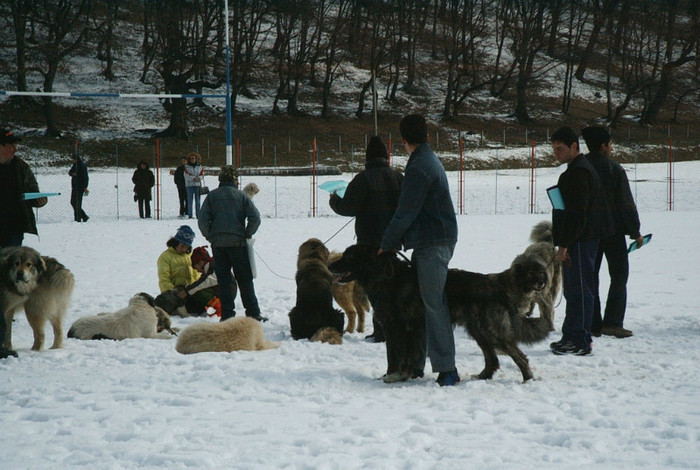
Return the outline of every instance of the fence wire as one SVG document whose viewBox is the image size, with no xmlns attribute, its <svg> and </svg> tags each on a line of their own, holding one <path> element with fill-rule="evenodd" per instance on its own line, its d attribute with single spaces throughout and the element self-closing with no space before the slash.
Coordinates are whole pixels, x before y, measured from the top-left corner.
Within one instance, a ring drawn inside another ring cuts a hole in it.
<svg viewBox="0 0 700 470">
<path fill-rule="evenodd" d="M 448 170 L 448 178 L 456 212 L 464 214 L 523 214 L 534 213 L 547 214 L 552 211 L 545 189 L 555 184 L 564 168 L 558 167 L 535 168 L 534 174 L 528 169 L 464 170 L 460 192 L 460 172 Z M 694 182 L 700 169 L 700 161 L 676 162 L 670 172 L 668 163 L 624 164 L 639 212 L 676 210 L 685 211 L 695 210 L 700 190 Z M 316 176 L 314 185 L 312 176 L 266 176 L 244 175 L 239 178 L 241 187 L 250 182 L 255 182 L 261 190 L 253 200 L 264 218 L 326 217 L 335 215 L 328 205 L 328 193 L 317 187 L 324 182 L 338 179 L 348 181 L 352 179 L 354 173 L 344 173 L 340 175 Z M 133 197 L 133 184 L 131 180 L 134 169 L 115 166 L 111 168 L 90 169 L 90 192 L 83 200 L 83 208 L 92 220 L 139 219 L 138 209 Z M 73 213 L 70 204 L 70 179 L 68 169 L 36 167 L 34 171 L 42 191 L 62 193 L 51 198 L 45 207 L 36 210 L 38 223 L 51 223 L 73 221 Z M 172 173 L 173 167 L 157 169 L 159 184 L 154 188 L 152 204 L 153 218 L 176 219 L 179 213 L 179 200 Z M 211 189 L 218 186 L 217 176 L 205 176 L 205 182 Z"/>
</svg>

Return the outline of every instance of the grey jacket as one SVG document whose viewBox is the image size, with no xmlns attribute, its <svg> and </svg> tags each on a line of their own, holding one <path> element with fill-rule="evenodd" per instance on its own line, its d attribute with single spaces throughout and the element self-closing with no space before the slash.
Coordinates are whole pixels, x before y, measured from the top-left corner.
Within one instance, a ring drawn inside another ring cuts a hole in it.
<svg viewBox="0 0 700 470">
<path fill-rule="evenodd" d="M 261 221 L 259 212 L 250 198 L 236 187 L 234 182 L 221 182 L 218 188 L 211 191 L 203 202 L 198 219 L 198 226 L 205 238 L 215 247 L 245 246 L 247 241 L 259 228 Z"/>
</svg>

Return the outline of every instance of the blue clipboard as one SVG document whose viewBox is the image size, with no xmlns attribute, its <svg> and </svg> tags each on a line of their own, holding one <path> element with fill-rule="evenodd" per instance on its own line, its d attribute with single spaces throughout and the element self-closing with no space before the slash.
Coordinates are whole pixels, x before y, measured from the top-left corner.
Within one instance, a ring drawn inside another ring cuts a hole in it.
<svg viewBox="0 0 700 470">
<path fill-rule="evenodd" d="M 565 209 L 565 204 L 559 188 L 557 186 L 553 186 L 547 189 L 547 194 L 554 209 L 563 210 Z"/>
<path fill-rule="evenodd" d="M 35 199 L 60 195 L 61 193 L 55 192 L 57 193 L 51 193 L 31 192 L 27 192 L 22 194 L 22 199 L 25 200 L 30 200 Z"/>
<path fill-rule="evenodd" d="M 344 197 L 345 191 L 348 185 L 348 182 L 341 180 L 335 180 L 331 181 L 328 181 L 321 184 L 319 188 L 329 192 L 330 193 L 334 193 L 338 194 L 341 198 Z"/>
<path fill-rule="evenodd" d="M 628 253 L 630 253 L 638 249 L 647 244 L 651 241 L 652 235 L 653 234 L 648 234 L 643 236 L 643 241 L 640 247 L 636 240 L 631 242 L 628 248 Z"/>
</svg>

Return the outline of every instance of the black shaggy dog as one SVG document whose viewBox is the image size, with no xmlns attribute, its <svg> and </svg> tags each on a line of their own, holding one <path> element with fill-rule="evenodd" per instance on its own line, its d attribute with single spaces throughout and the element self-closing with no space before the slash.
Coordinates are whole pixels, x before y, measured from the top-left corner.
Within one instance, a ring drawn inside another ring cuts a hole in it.
<svg viewBox="0 0 700 470">
<path fill-rule="evenodd" d="M 298 253 L 297 270 L 295 278 L 297 287 L 296 294 L 296 306 L 289 312 L 289 317 L 292 337 L 296 340 L 304 338 L 337 344 L 341 343 L 344 324 L 344 313 L 333 307 L 332 283 L 334 279 L 327 266 L 329 251 L 322 241 L 315 238 L 311 238 L 300 245 Z M 319 335 L 315 336 L 318 331 Z"/>
<path fill-rule="evenodd" d="M 490 379 L 499 367 L 497 349 L 510 356 L 519 368 L 525 381 L 534 378 L 527 357 L 518 347 L 518 343 L 531 344 L 542 340 L 549 335 L 550 324 L 547 319 L 526 316 L 531 308 L 532 292 L 544 289 L 548 280 L 545 266 L 535 260 L 525 260 L 513 264 L 508 270 L 495 274 L 483 274 L 453 269 L 448 270 L 446 291 L 453 324 L 463 326 L 480 347 L 485 357 L 485 367 L 478 375 L 478 379 Z M 390 253 L 377 254 L 377 246 L 355 245 L 346 249 L 341 258 L 329 266 L 331 272 L 341 276 L 342 281 L 356 280 L 371 297 L 383 299 L 374 306 L 374 313 L 385 329 L 388 365 L 385 382 L 410 379 L 415 368 L 416 358 L 420 357 L 424 332 L 424 307 L 420 296 L 416 271 L 412 265 Z"/>
</svg>

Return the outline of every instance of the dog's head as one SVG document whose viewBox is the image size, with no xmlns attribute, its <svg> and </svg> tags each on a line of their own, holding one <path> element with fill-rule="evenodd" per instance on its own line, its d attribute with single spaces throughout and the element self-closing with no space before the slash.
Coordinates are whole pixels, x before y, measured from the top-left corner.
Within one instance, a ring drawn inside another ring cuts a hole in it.
<svg viewBox="0 0 700 470">
<path fill-rule="evenodd" d="M 549 280 L 547 273 L 546 266 L 539 261 L 534 259 L 525 259 L 513 263 L 512 267 L 517 285 L 523 292 L 542 291 L 546 286 Z"/>
<path fill-rule="evenodd" d="M 0 268 L 6 284 L 11 290 L 20 295 L 27 295 L 35 289 L 41 276 L 46 270 L 46 265 L 44 260 L 36 250 L 28 247 L 9 247 L 0 250 Z"/>
<path fill-rule="evenodd" d="M 158 307 L 154 307 L 156 312 L 157 320 L 157 331 L 160 332 L 165 330 L 175 335 L 175 331 L 172 329 L 172 325 L 171 318 L 167 312 L 162 309 Z"/>
<path fill-rule="evenodd" d="M 252 182 L 246 185 L 242 190 L 248 197 L 252 199 L 260 190 L 256 183 Z"/>
<path fill-rule="evenodd" d="M 142 292 L 138 292 L 140 293 L 135 294 L 130 301 L 130 303 L 135 302 L 139 302 L 144 301 L 150 305 L 151 307 L 155 307 L 155 301 L 154 297 L 147 293 Z"/>
<path fill-rule="evenodd" d="M 317 259 L 321 261 L 325 264 L 328 262 L 329 254 L 329 250 L 320 239 L 312 238 L 306 241 L 299 246 L 297 264 L 305 260 L 313 259 Z"/>
<path fill-rule="evenodd" d="M 393 269 L 394 263 L 398 261 L 393 253 L 384 253 L 377 255 L 378 247 L 373 245 L 357 244 L 347 248 L 338 259 L 330 263 L 328 267 L 332 274 L 338 276 L 337 282 L 342 283 L 348 283 L 356 280 L 362 284 L 366 284 L 376 280 L 389 278 Z"/>
</svg>

